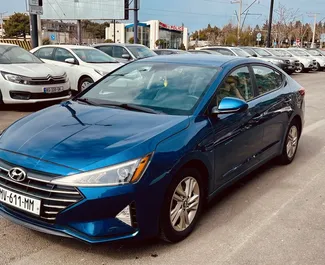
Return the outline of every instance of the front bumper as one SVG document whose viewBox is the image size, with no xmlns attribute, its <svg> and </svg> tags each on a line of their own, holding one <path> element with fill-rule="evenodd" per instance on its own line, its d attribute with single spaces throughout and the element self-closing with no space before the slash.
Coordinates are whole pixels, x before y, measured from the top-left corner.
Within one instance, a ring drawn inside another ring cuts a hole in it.
<svg viewBox="0 0 325 265">
<path fill-rule="evenodd" d="M 41 200 L 39 215 L 32 214 L 2 202 L 0 202 L 0 214 L 12 221 L 28 228 L 42 232 L 59 236 L 72 237 L 88 243 L 99 243 L 130 239 L 141 239 L 156 236 L 159 230 L 159 221 L 160 211 L 164 198 L 164 188 L 166 184 L 165 178 L 153 183 L 147 181 L 146 176 L 152 175 L 146 172 L 140 183 L 116 186 L 102 187 L 69 187 L 53 184 L 48 181 L 53 173 L 43 173 L 40 175 L 39 171 L 28 170 L 27 178 L 24 182 L 18 183 L 11 179 L 6 175 L 9 169 L 18 165 L 13 161 L 21 161 L 20 168 L 29 168 L 29 163 L 33 164 L 35 160 L 21 160 L 22 155 L 0 152 L 0 187 L 22 195 Z M 129 206 L 129 216 L 123 211 Z M 39 164 L 48 165 L 45 161 Z M 56 166 L 56 170 L 64 171 Z M 53 168 L 47 167 L 51 171 Z"/>
<path fill-rule="evenodd" d="M 151 215 L 149 211 L 143 213 L 140 208 L 145 206 L 146 202 L 141 201 L 136 195 L 133 185 L 127 185 L 127 186 L 99 188 L 83 188 L 79 191 L 84 195 L 84 199 L 68 208 L 57 214 L 56 219 L 53 223 L 42 220 L 38 217 L 24 212 L 5 204 L 0 203 L 0 215 L 14 222 L 27 228 L 41 232 L 58 236 L 69 237 L 75 238 L 90 243 L 99 243 L 136 238 L 140 238 L 146 235 L 146 226 L 150 226 L 144 218 L 138 220 L 138 215 L 142 213 L 143 217 L 145 216 L 149 220 Z M 131 205 L 136 205 L 130 215 L 135 215 L 135 219 L 130 223 L 133 225 L 127 224 L 116 217 L 125 207 Z"/>
<path fill-rule="evenodd" d="M 2 101 L 6 104 L 15 104 L 34 103 L 45 102 L 57 100 L 63 100 L 67 99 L 71 97 L 71 89 L 70 82 L 63 83 L 59 84 L 41 85 L 28 85 L 18 84 L 5 80 L 0 80 L 0 89 L 2 96 Z M 63 87 L 63 91 L 58 93 L 48 94 L 44 93 L 44 87 L 48 88 L 57 87 Z"/>
</svg>

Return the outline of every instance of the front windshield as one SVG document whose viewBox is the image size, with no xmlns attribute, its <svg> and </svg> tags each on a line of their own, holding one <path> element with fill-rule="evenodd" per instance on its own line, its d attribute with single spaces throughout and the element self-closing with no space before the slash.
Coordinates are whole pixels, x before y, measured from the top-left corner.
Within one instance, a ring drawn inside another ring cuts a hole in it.
<svg viewBox="0 0 325 265">
<path fill-rule="evenodd" d="M 272 51 L 275 56 L 284 57 L 292 57 L 292 55 L 284 50 L 282 50 L 272 49 Z"/>
<path fill-rule="evenodd" d="M 5 45 L 0 45 L 0 64 L 16 64 L 37 63 L 43 63 L 41 60 L 34 55 L 22 48 L 17 46 Z"/>
<path fill-rule="evenodd" d="M 265 50 L 257 48 L 255 48 L 254 51 L 259 55 L 263 57 L 272 56 L 272 54 Z"/>
<path fill-rule="evenodd" d="M 313 56 L 322 56 L 322 55 L 319 51 L 315 50 L 309 50 L 306 52 Z"/>
<path fill-rule="evenodd" d="M 299 50 L 290 50 L 292 54 L 296 55 L 297 56 L 303 56 L 308 57 L 309 56 L 306 52 Z"/>
<path fill-rule="evenodd" d="M 254 51 L 248 48 L 241 48 L 250 55 L 253 56 L 255 55 Z"/>
<path fill-rule="evenodd" d="M 139 46 L 127 46 L 127 47 L 136 58 L 141 59 L 150 57 L 158 55 L 147 47 Z"/>
<path fill-rule="evenodd" d="M 103 52 L 97 49 L 86 49 L 79 48 L 71 50 L 83 61 L 87 63 L 117 63 L 117 60 Z"/>
<path fill-rule="evenodd" d="M 89 99 L 93 104 L 103 105 L 113 103 L 126 104 L 130 104 L 148 108 L 171 115 L 188 115 L 192 114 L 196 106 L 207 90 L 211 82 L 219 71 L 219 69 L 215 67 L 195 66 L 191 65 L 162 62 L 144 62 L 138 61 L 124 66 L 105 78 L 87 92 L 81 96 L 81 99 Z"/>
<path fill-rule="evenodd" d="M 232 49 L 238 56 L 243 57 L 251 57 L 251 55 L 245 51 L 239 48 L 232 48 Z"/>
</svg>

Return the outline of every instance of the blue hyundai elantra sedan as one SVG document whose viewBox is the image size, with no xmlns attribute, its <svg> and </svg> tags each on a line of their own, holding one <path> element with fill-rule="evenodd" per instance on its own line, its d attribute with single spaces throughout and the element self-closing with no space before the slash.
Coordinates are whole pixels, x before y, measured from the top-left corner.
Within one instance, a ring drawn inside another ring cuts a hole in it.
<svg viewBox="0 0 325 265">
<path fill-rule="evenodd" d="M 290 164 L 295 156 L 304 123 L 305 89 L 276 66 L 254 59 L 207 55 L 176 55 L 151 57 L 125 65 L 99 80 L 73 99 L 32 114 L 15 122 L 0 135 L 0 213 L 6 218 L 26 227 L 42 232 L 79 239 L 91 243 L 96 243 L 135 238 L 141 239 L 160 235 L 166 241 L 177 242 L 187 237 L 194 229 L 202 210 L 202 206 L 222 189 L 273 158 L 277 158 L 284 164 Z"/>
</svg>

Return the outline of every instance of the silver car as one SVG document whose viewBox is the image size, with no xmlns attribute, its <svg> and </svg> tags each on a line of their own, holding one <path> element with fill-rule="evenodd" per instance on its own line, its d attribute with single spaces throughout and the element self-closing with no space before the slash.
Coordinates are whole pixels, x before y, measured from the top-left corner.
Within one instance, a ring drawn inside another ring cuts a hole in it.
<svg viewBox="0 0 325 265">
<path fill-rule="evenodd" d="M 291 48 L 287 49 L 284 49 L 293 56 L 297 58 L 300 62 L 300 64 L 301 72 L 305 72 L 314 71 L 317 69 L 317 61 L 311 56 L 303 50 L 295 48 Z"/>
</svg>

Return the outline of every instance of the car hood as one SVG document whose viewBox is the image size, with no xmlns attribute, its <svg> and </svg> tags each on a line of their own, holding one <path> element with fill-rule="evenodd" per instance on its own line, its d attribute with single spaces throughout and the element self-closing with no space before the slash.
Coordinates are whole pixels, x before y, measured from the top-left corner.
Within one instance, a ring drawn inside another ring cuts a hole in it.
<svg viewBox="0 0 325 265">
<path fill-rule="evenodd" d="M 155 150 L 158 143 L 187 127 L 189 123 L 189 116 L 176 116 L 144 113 L 111 108 L 92 106 L 69 102 L 57 105 L 30 115 L 16 122 L 7 129 L 0 138 L 0 150 L 31 157 L 35 160 L 35 164 L 41 161 L 49 162 L 75 169 L 82 171 L 95 169 L 101 166 L 106 166 L 141 157 Z"/>
<path fill-rule="evenodd" d="M 47 77 L 48 75 L 57 76 L 61 76 L 64 74 L 64 70 L 57 66 L 44 63 L 25 63 L 23 64 L 6 64 L 1 66 L 0 69 L 6 72 L 7 72 L 19 75 L 23 75 L 29 77 Z"/>
</svg>

